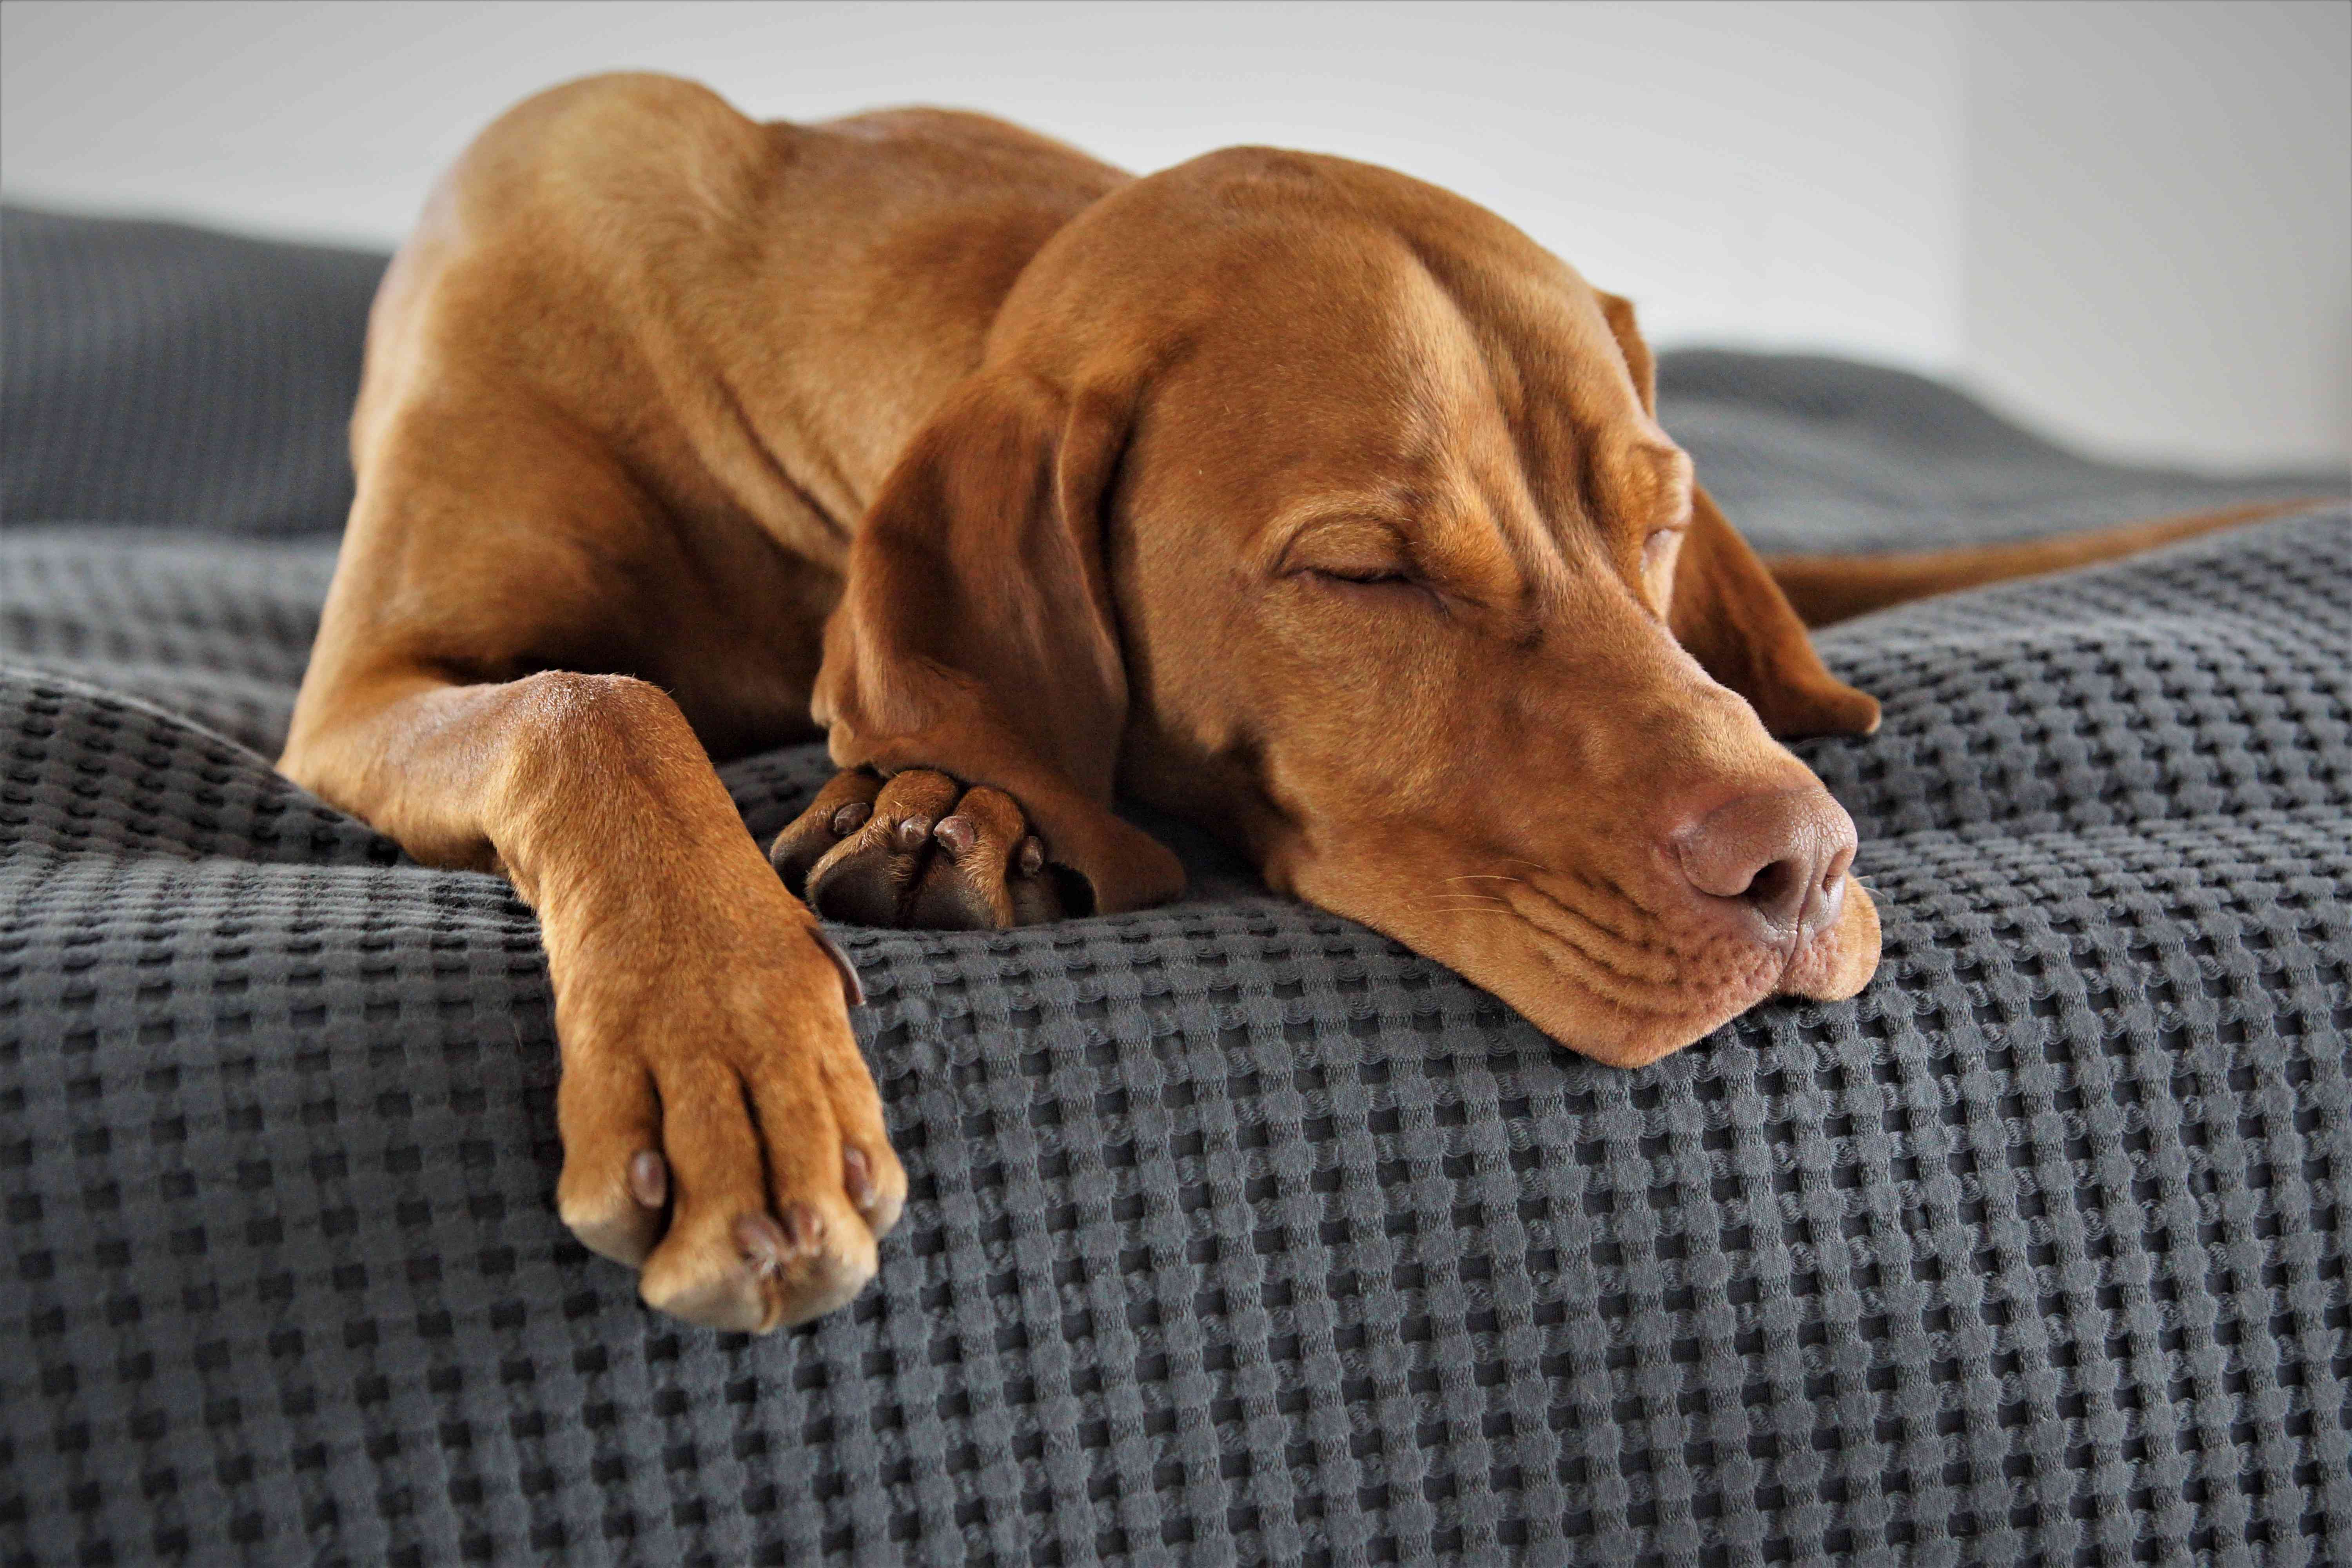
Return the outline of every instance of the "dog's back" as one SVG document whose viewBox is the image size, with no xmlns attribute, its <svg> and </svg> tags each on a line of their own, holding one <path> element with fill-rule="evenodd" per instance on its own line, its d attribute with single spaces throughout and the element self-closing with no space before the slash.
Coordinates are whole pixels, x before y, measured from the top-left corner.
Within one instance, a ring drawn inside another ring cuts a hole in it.
<svg viewBox="0 0 2352 1568">
<path fill-rule="evenodd" d="M 746 511 L 795 551 L 832 565 L 889 465 L 938 399 L 976 363 L 997 305 L 1039 245 L 1125 175 L 1052 140 L 980 114 L 925 109 L 885 110 L 814 125 L 753 122 L 702 87 L 651 75 L 593 78 L 527 100 L 484 132 L 438 187 L 379 297 L 355 434 L 364 471 L 372 445 L 419 402 L 466 396 L 488 370 L 509 404 L 519 383 L 625 458 L 664 505 L 680 512 Z"/>
<path fill-rule="evenodd" d="M 805 735 L 822 622 L 837 597 L 850 536 L 898 452 L 941 397 L 977 363 L 998 302 L 1038 247 L 1068 218 L 1127 176 L 1051 140 L 979 114 L 898 109 L 811 126 L 751 121 L 707 89 L 667 77 L 631 74 L 571 83 L 526 100 L 482 132 L 437 188 L 378 294 L 352 437 L 360 489 L 317 669 L 332 670 L 344 632 L 472 679 L 507 679 L 542 668 L 638 673 L 674 692 L 705 742 L 722 753 Z"/>
</svg>

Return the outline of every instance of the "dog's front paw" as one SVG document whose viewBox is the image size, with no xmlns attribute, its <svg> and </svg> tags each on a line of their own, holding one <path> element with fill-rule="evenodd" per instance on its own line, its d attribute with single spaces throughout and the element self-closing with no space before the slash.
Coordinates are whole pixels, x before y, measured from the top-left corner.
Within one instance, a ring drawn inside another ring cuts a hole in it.
<svg viewBox="0 0 2352 1568">
<path fill-rule="evenodd" d="M 933 930 L 995 930 L 1056 920 L 1067 912 L 1066 897 L 1046 847 L 1012 796 L 987 785 L 967 788 L 944 773 L 909 769 L 885 781 L 863 770 L 838 774 L 773 843 L 770 858 L 787 885 L 828 918 L 866 925 Z"/>
<path fill-rule="evenodd" d="M 847 1023 L 844 977 L 803 911 L 791 924 L 693 934 L 674 930 L 570 957 L 558 974 L 558 1033 L 564 1046 L 557 1112 L 565 1153 L 557 1202 L 563 1222 L 593 1251 L 640 1268 L 640 1293 L 650 1306 L 709 1328 L 758 1332 L 807 1321 L 847 1302 L 877 1271 L 877 1241 L 898 1219 L 907 1180 L 887 1138 L 877 1094 Z"/>
</svg>

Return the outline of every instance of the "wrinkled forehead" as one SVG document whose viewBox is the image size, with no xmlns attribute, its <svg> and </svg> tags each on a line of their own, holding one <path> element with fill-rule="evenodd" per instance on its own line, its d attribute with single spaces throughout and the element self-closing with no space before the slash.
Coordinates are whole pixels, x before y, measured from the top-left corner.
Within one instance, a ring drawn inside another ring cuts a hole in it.
<svg viewBox="0 0 2352 1568">
<path fill-rule="evenodd" d="M 1465 255 L 1355 218 L 1269 227 L 1205 274 L 1216 289 L 1150 394 L 1151 424 L 1188 452 L 1217 454 L 1216 464 L 1191 479 L 1221 492 L 1219 510 L 1236 530 L 1277 528 L 1302 504 L 1345 510 L 1351 505 L 1418 529 L 1500 530 L 1517 554 L 1617 521 L 1674 513 L 1686 498 L 1687 465 L 1647 414 L 1596 295 L 1573 271 L 1524 241 L 1527 255 Z"/>
</svg>

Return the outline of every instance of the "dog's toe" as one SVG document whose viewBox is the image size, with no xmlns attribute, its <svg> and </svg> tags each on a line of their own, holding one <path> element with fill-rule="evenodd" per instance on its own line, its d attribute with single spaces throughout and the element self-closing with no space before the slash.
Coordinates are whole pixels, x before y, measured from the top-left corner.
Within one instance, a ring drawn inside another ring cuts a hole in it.
<svg viewBox="0 0 2352 1568">
<path fill-rule="evenodd" d="M 967 790 L 945 773 L 910 769 L 869 791 L 870 775 L 840 774 L 776 841 L 771 856 L 790 887 L 797 877 L 809 902 L 828 919 L 868 925 L 931 930 L 996 930 L 1060 919 L 1066 908 L 1043 843 L 1031 830 L 1020 805 L 1003 792 L 982 784 Z"/>
<path fill-rule="evenodd" d="M 862 828 L 871 818 L 876 799 L 883 788 L 883 780 L 870 772 L 856 770 L 837 774 L 822 789 L 811 805 L 782 830 L 772 843 L 768 857 L 793 895 L 805 896 L 811 871 L 837 845 Z"/>
<path fill-rule="evenodd" d="M 931 854 L 933 828 L 953 805 L 960 789 L 946 774 L 910 769 L 882 784 L 865 820 L 818 860 L 808 874 L 806 898 L 827 919 L 890 928 L 900 925 L 913 890 L 919 882 Z"/>
<path fill-rule="evenodd" d="M 1011 796 L 992 788 L 979 785 L 966 792 L 933 829 L 934 855 L 908 905 L 906 924 L 925 929 L 1001 930 L 1059 917 L 1062 910 L 1046 874 L 1042 844 L 1029 829 L 1025 816 Z"/>
<path fill-rule="evenodd" d="M 663 1235 L 668 1194 L 668 1167 L 660 1152 L 660 1115 L 651 1079 L 640 1062 L 615 1052 L 572 1052 L 558 1085 L 558 1122 L 566 1155 L 557 1194 L 559 1215 L 583 1244 L 596 1253 L 630 1266 L 640 1264 Z"/>
<path fill-rule="evenodd" d="M 731 1331 L 761 1332 L 807 1321 L 848 1301 L 875 1275 L 877 1240 L 903 1203 L 907 1179 L 887 1142 L 878 1101 L 845 1027 L 813 1051 L 727 1051 L 678 1061 L 657 1073 L 664 1151 L 658 1163 L 634 1160 L 627 1179 L 633 1203 L 656 1195 L 667 1202 L 667 1229 L 643 1262 L 639 1293 L 650 1306 L 694 1323 Z"/>
</svg>

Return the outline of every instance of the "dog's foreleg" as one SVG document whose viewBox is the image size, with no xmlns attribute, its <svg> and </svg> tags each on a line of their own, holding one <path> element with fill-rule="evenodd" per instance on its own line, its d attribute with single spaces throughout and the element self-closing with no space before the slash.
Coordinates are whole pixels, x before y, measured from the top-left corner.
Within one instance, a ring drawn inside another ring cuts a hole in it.
<svg viewBox="0 0 2352 1568">
<path fill-rule="evenodd" d="M 841 977 L 807 908 L 787 892 L 749 835 L 682 713 L 659 688 L 625 677 L 549 672 L 496 684 L 454 685 L 424 669 L 343 680 L 314 668 L 280 769 L 367 821 L 429 866 L 503 872 L 541 918 L 563 1062 L 557 1112 L 565 1156 L 557 1198 L 563 1221 L 593 1249 L 642 1268 L 640 1289 L 649 1304 L 712 1327 L 762 1331 L 811 1317 L 846 1301 L 876 1271 L 876 1238 L 894 1222 L 906 1192 L 871 1079 L 848 1025 Z"/>
</svg>

